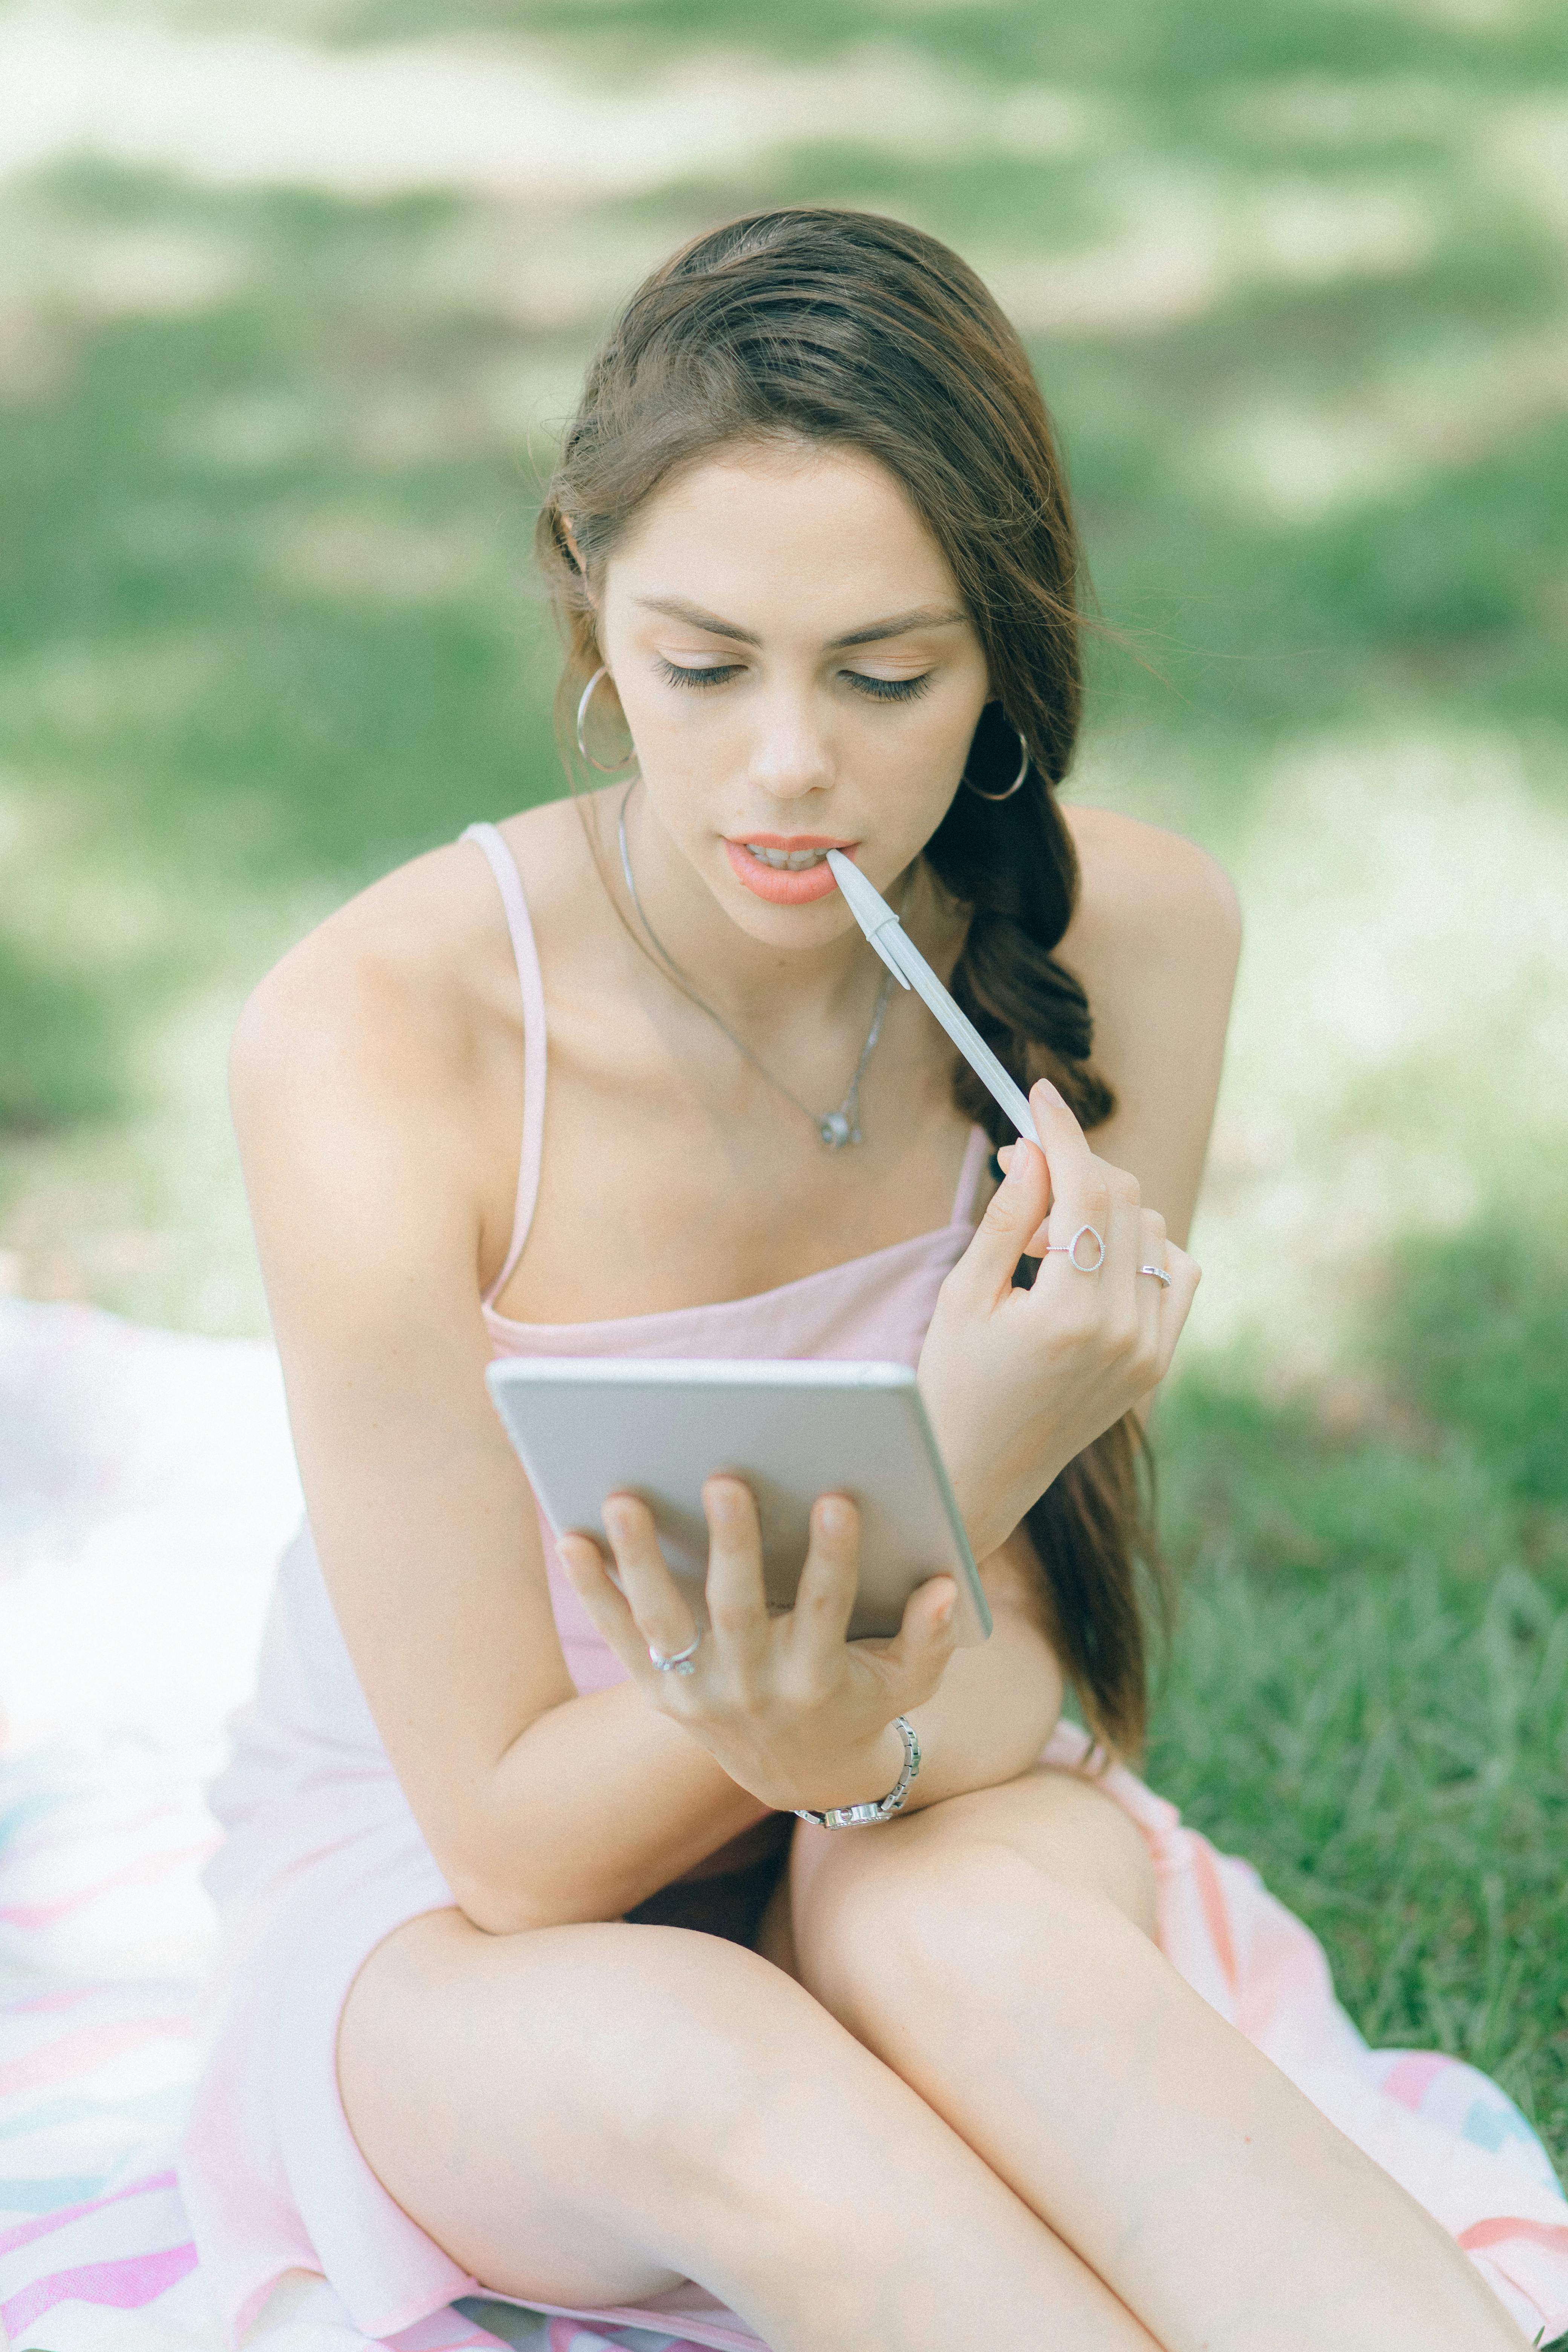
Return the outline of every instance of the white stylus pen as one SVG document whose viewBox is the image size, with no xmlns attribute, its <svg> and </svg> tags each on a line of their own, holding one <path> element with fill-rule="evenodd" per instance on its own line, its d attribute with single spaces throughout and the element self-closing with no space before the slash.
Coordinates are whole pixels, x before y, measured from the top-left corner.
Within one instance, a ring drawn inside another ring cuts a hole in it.
<svg viewBox="0 0 1568 2352">
<path fill-rule="evenodd" d="M 869 943 L 903 987 L 914 988 L 1021 1136 L 1038 1145 L 1039 1139 L 1026 1097 L 905 934 L 896 914 L 849 858 L 841 852 L 830 849 L 826 856 L 839 888 Z"/>
</svg>

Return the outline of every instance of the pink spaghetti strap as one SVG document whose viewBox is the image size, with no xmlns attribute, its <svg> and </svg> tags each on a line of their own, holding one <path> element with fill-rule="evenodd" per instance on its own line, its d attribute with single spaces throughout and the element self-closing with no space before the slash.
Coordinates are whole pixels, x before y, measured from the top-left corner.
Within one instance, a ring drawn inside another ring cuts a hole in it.
<svg viewBox="0 0 1568 2352">
<path fill-rule="evenodd" d="M 984 1129 L 975 1123 L 971 1129 L 955 1192 L 950 1223 L 975 1223 L 973 1208 L 974 1197 L 984 1170 L 992 1151 L 991 1141 Z"/>
<path fill-rule="evenodd" d="M 503 836 L 492 824 L 479 823 L 467 827 L 459 839 L 473 842 L 484 854 L 499 887 L 516 962 L 521 991 L 524 1034 L 524 1096 L 520 1169 L 510 1243 L 503 1265 L 483 1295 L 482 1305 L 489 1307 L 504 1286 L 519 1259 L 529 1233 L 537 1199 L 542 1160 L 547 1061 L 545 1008 L 541 969 L 520 872 Z"/>
</svg>

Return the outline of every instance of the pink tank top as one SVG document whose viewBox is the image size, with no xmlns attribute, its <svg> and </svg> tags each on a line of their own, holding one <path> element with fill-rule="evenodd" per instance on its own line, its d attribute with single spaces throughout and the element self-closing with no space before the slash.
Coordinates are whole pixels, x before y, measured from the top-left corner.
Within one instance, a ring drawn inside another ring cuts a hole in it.
<svg viewBox="0 0 1568 2352">
<path fill-rule="evenodd" d="M 983 1129 L 972 1129 L 950 1219 L 945 1226 L 764 1292 L 728 1301 L 634 1317 L 574 1324 L 527 1324 L 500 1315 L 493 1305 L 516 1265 L 530 1230 L 538 1192 L 544 1129 L 547 1068 L 545 1007 L 540 966 L 521 877 L 502 835 L 491 824 L 475 824 L 460 836 L 483 851 L 499 887 L 518 968 L 524 1027 L 524 1113 L 514 1221 L 508 1255 L 481 1301 L 495 1355 L 871 1360 L 916 1363 L 942 1283 L 973 1237 L 975 1198 L 991 1149 Z M 569 1669 L 579 1692 L 603 1688 L 625 1678 L 625 1670 L 595 1631 L 561 1569 L 548 1526 L 541 1519 L 552 1608 Z"/>
</svg>

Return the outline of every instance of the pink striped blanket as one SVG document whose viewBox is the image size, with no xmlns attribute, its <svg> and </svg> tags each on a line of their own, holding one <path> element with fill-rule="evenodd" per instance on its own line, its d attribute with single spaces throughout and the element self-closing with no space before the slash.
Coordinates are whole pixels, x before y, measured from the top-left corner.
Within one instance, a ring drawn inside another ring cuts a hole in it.
<svg viewBox="0 0 1568 2352">
<path fill-rule="evenodd" d="M 274 1357 L 261 1344 L 194 1339 L 137 1329 L 88 1310 L 0 1304 L 0 1699 L 8 1726 L 0 1753 L 0 2352 L 221 2352 L 221 2338 L 174 2182 L 173 2161 L 195 2063 L 196 1998 L 215 1926 L 195 1874 L 216 1835 L 201 1794 L 220 1754 L 224 1718 L 244 1693 L 275 1555 L 299 1512 Z M 1404 2106 L 1521 2168 L 1553 2199 L 1561 2196 L 1544 2152 L 1516 2107 L 1482 2074 L 1442 2056 L 1368 2053 L 1370 2077 Z M 468 2301 L 385 2341 L 392 2352 L 527 2346 L 536 2352 L 681 2352 L 685 2340 L 636 2329 L 605 2330 L 487 2301 Z M 272 2297 L 247 2352 L 375 2352 L 324 2283 L 300 2274 Z"/>
</svg>

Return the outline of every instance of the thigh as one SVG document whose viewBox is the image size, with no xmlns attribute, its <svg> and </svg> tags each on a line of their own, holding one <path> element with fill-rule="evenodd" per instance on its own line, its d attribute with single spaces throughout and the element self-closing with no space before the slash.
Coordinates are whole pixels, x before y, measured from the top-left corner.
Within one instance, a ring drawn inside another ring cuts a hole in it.
<svg viewBox="0 0 1568 2352">
<path fill-rule="evenodd" d="M 829 1933 L 846 1898 L 874 1910 L 879 1887 L 905 1886 L 911 1878 L 940 1891 L 945 1868 L 979 1848 L 1008 1848 L 1048 1881 L 1078 1894 L 1100 1897 L 1152 1939 L 1155 1935 L 1156 1884 L 1147 1843 L 1134 1822 L 1090 1777 L 1058 1767 L 1039 1765 L 1005 1784 L 941 1801 L 904 1819 L 861 1831 L 829 1832 L 805 1826 L 796 1834 L 786 1907 L 782 1898 L 771 1907 L 758 1947 L 776 1964 L 810 1984 L 813 1973 L 802 1964 L 817 1937 Z"/>
<path fill-rule="evenodd" d="M 339 2070 L 351 2125 L 373 2168 L 402 2207 L 484 2285 L 527 2301 L 591 2308 L 640 2302 L 686 2278 L 698 2280 L 782 2352 L 946 2352 L 956 2343 L 1037 2344 L 1048 2352 L 1154 2352 L 1143 2329 L 958 2133 L 787 1974 L 751 1951 L 710 1934 L 617 1922 L 489 1938 L 450 1910 L 408 1923 L 373 1954 L 351 1993 L 340 2029 Z"/>
<path fill-rule="evenodd" d="M 338 2035 L 338 2079 L 351 2129 L 368 2165 L 394 2199 L 449 2255 L 490 2289 L 529 2299 L 585 2306 L 644 2300 L 690 2275 L 692 2213 L 701 2210 L 709 2178 L 734 2158 L 793 2049 L 837 2031 L 812 2000 L 754 1954 L 714 1935 L 617 1922 L 557 1927 L 507 1937 L 484 1935 L 455 1910 L 410 1920 L 367 1959 L 346 2000 Z"/>
</svg>

